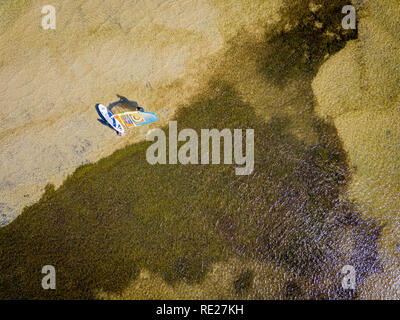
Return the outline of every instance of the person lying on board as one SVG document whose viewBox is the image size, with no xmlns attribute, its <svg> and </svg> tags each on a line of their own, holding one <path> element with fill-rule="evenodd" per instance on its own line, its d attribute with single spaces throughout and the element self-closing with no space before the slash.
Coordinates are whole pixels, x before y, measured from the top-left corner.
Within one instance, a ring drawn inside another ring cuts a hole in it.
<svg viewBox="0 0 400 320">
<path fill-rule="evenodd" d="M 126 103 L 130 105 L 132 107 L 138 111 L 144 111 L 144 108 L 138 105 L 139 104 L 135 101 L 131 101 L 125 97 L 117 94 L 117 97 L 121 99 L 117 102 L 120 103 Z"/>
</svg>

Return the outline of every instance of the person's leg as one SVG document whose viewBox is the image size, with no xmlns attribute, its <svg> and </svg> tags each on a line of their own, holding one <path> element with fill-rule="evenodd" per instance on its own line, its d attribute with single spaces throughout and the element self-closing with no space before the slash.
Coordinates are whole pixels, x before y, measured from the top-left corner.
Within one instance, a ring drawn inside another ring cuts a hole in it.
<svg viewBox="0 0 400 320">
<path fill-rule="evenodd" d="M 117 94 L 117 97 L 120 98 L 121 103 L 122 102 L 129 102 L 129 101 L 126 97 L 122 96 L 121 96 Z"/>
<path fill-rule="evenodd" d="M 137 110 L 139 107 L 138 103 L 136 101 L 132 101 L 128 99 L 125 97 L 121 96 L 117 94 L 117 98 L 118 97 L 120 98 L 120 102 L 126 103 L 130 105 L 133 108 Z"/>
</svg>

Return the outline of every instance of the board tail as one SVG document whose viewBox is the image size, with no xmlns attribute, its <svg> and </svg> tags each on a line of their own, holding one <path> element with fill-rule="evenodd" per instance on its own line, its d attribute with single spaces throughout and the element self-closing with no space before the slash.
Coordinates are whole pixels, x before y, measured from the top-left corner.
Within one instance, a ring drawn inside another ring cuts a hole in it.
<svg viewBox="0 0 400 320">
<path fill-rule="evenodd" d="M 97 104 L 96 107 L 96 109 L 101 117 L 110 125 L 113 129 L 122 134 L 126 131 L 125 130 L 121 122 L 117 119 L 116 119 L 112 113 L 108 108 L 101 104 Z"/>
</svg>

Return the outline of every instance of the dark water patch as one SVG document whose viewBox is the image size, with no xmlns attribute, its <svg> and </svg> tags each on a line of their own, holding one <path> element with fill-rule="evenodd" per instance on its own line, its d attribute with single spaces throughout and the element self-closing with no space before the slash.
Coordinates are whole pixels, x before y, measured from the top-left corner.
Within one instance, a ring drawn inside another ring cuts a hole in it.
<svg viewBox="0 0 400 320">
<path fill-rule="evenodd" d="M 324 0 L 308 1 L 310 0 L 286 0 L 281 12 L 283 18 L 274 31 L 266 34 L 265 46 L 259 56 L 259 71 L 264 74 L 266 80 L 280 86 L 285 86 L 287 80 L 299 77 L 314 77 L 319 68 L 327 56 L 334 54 L 343 48 L 348 40 L 356 39 L 358 35 L 357 30 L 346 30 L 341 27 L 343 17 L 342 8 L 346 5 L 348 5 L 348 1 L 338 0 L 334 1 Z"/>
<path fill-rule="evenodd" d="M 233 285 L 234 291 L 235 289 L 236 294 L 241 295 L 248 292 L 252 287 L 253 282 L 254 278 L 254 272 L 250 270 L 247 269 L 240 273 L 240 274 L 236 280 L 234 280 Z"/>
<path fill-rule="evenodd" d="M 381 229 L 372 221 L 362 221 L 358 207 L 345 199 L 346 189 L 351 177 L 346 155 L 335 127 L 316 117 L 312 117 L 313 129 L 318 133 L 319 139 L 315 144 L 306 145 L 287 130 L 291 120 L 286 117 L 281 118 L 277 117 L 266 123 L 258 118 L 251 106 L 243 103 L 230 84 L 214 80 L 210 85 L 206 97 L 192 104 L 195 108 L 183 108 L 178 114 L 181 128 L 190 127 L 199 130 L 201 126 L 196 117 L 198 113 L 207 114 L 208 120 L 217 128 L 231 128 L 233 122 L 235 127 L 251 128 L 255 129 L 255 168 L 253 174 L 242 177 L 234 176 L 233 170 L 229 167 L 222 168 L 217 166 L 207 169 L 202 176 L 203 183 L 198 186 L 198 201 L 208 204 L 199 208 L 209 223 L 208 228 L 217 230 L 225 240 L 226 244 L 239 255 L 262 262 L 276 262 L 312 288 L 320 288 L 315 293 L 304 288 L 303 294 L 314 297 L 340 298 L 341 268 L 347 264 L 352 264 L 360 276 L 375 272 L 378 264 L 376 243 Z M 321 285 L 331 277 L 335 277 L 333 282 L 339 284 L 328 290 Z M 349 234 L 348 238 L 342 237 L 345 233 Z M 354 242 L 354 248 L 347 247 Z"/>
<path fill-rule="evenodd" d="M 284 294 L 285 298 L 288 299 L 302 298 L 302 291 L 301 286 L 296 283 L 296 281 L 292 280 L 291 281 L 287 281 L 285 285 Z"/>
</svg>

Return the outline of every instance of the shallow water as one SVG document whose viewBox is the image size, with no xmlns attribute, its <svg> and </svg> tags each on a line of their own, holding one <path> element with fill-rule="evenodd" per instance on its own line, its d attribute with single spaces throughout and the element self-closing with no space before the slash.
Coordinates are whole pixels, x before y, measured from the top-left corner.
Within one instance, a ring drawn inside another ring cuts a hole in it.
<svg viewBox="0 0 400 320">
<path fill-rule="evenodd" d="M 210 64 L 202 90 L 181 107 L 175 117 L 180 128 L 192 128 L 198 131 L 203 128 L 253 128 L 255 132 L 255 170 L 250 176 L 236 176 L 232 165 L 197 166 L 189 165 L 150 166 L 145 159 L 146 142 L 134 144 L 96 163 L 81 167 L 56 191 L 50 185 L 39 202 L 29 207 L 11 224 L 0 230 L 2 280 L 0 294 L 2 298 L 96 298 L 99 291 L 122 297 L 129 296 L 130 285 L 139 280 L 143 269 L 160 276 L 167 285 L 188 284 L 188 292 L 203 288 L 204 298 L 216 297 L 207 286 L 216 266 L 225 265 L 226 269 L 219 274 L 225 280 L 212 289 L 220 290 L 222 298 L 329 299 L 353 299 L 361 294 L 356 290 L 342 290 L 340 269 L 346 265 L 353 265 L 357 272 L 357 283 L 362 284 L 366 277 L 381 271 L 377 244 L 383 228 L 377 221 L 365 219 L 361 214 L 366 208 L 349 199 L 348 188 L 353 172 L 341 140 L 333 124 L 316 116 L 311 82 L 326 57 L 342 49 L 348 40 L 357 38 L 357 32 L 337 31 L 343 1 L 324 2 L 325 6 L 316 14 L 310 12 L 307 1 L 296 1 L 281 13 L 283 18 L 273 31 L 266 30 L 262 40 L 244 31 L 232 39 L 224 55 Z M 59 274 L 57 292 L 44 292 L 37 286 L 42 276 L 38 271 L 45 261 L 56 265 Z M 266 283 L 261 280 L 268 275 L 276 280 Z M 327 32 L 339 33 L 337 38 L 327 37 Z M 323 21 L 323 28 L 316 26 L 315 21 Z M 150 285 L 150 292 L 162 289 Z M 180 297 L 191 297 L 187 292 Z"/>
</svg>

